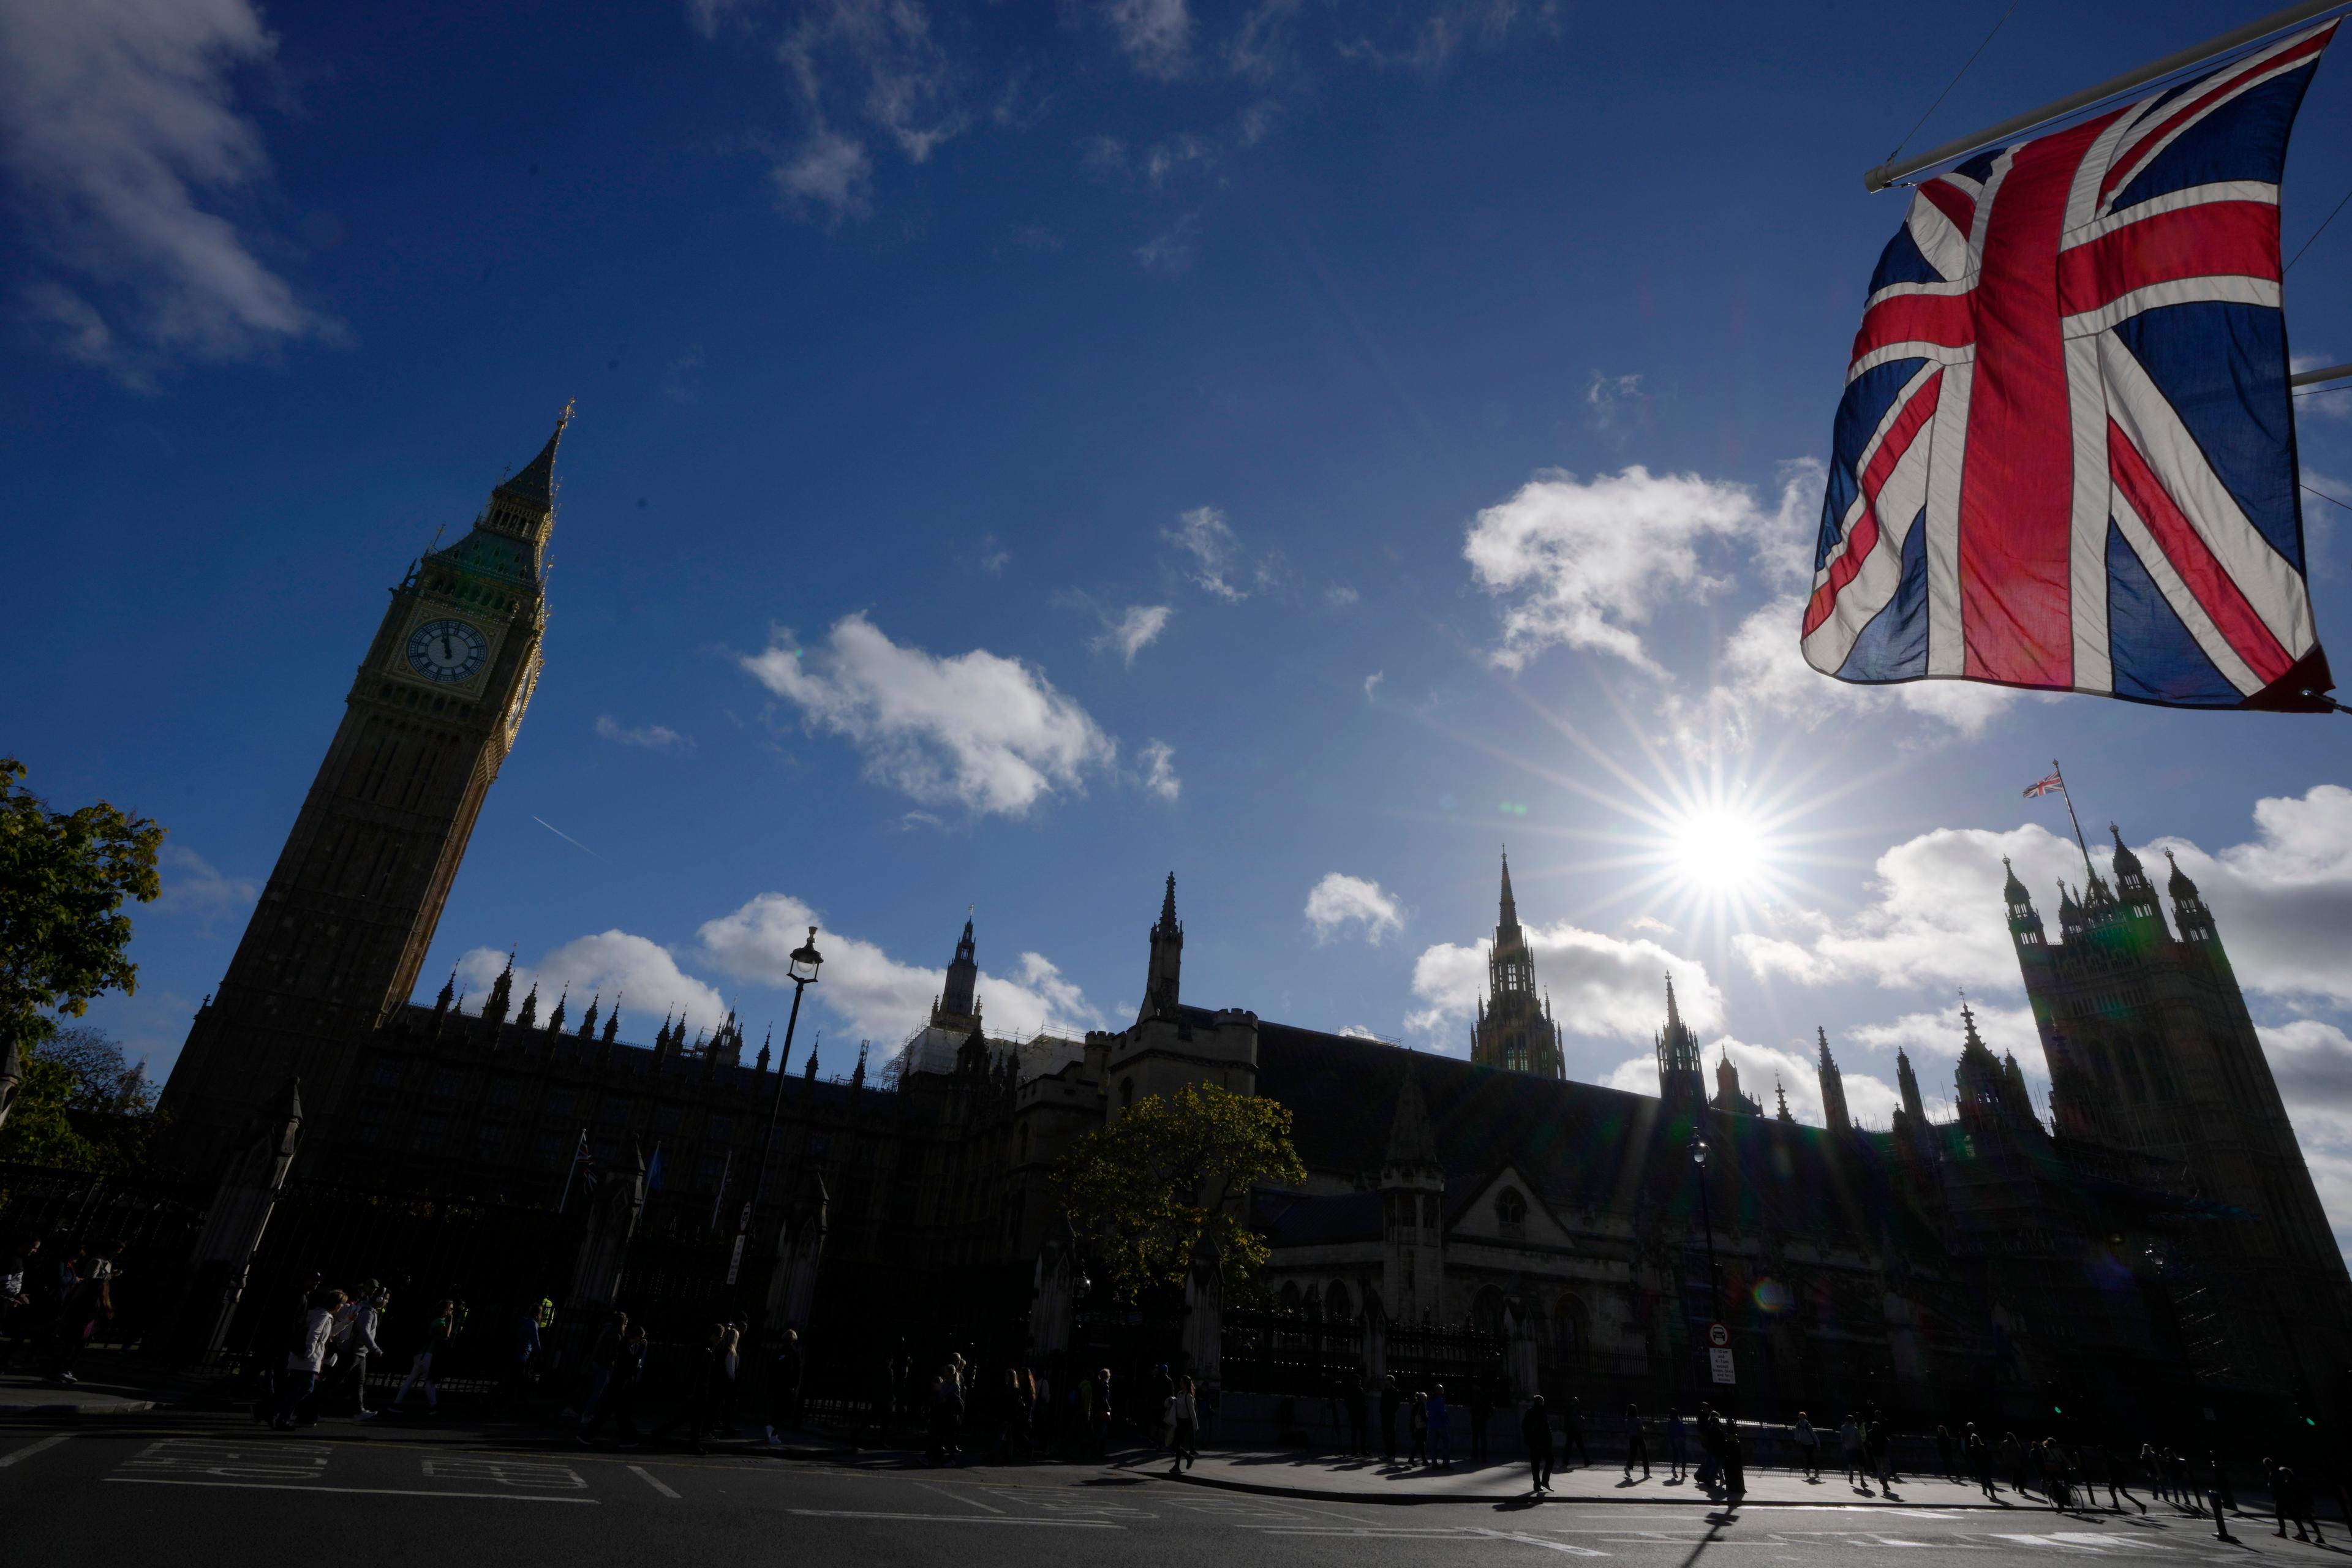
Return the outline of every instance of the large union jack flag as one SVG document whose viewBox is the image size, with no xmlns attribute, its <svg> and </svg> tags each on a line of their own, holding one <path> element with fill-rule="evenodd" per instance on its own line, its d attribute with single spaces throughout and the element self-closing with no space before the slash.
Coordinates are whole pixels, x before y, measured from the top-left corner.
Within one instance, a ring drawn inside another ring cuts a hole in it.
<svg viewBox="0 0 2352 1568">
<path fill-rule="evenodd" d="M 1812 668 L 1853 682 L 1957 678 L 2197 707 L 2326 708 L 2301 694 L 2332 685 L 2308 601 L 2280 282 L 2279 184 L 2291 122 L 2336 26 L 2330 22 L 2091 121 L 1976 157 L 1918 188 L 1902 228 L 1881 257 L 1847 374 L 1801 646 Z"/>
</svg>

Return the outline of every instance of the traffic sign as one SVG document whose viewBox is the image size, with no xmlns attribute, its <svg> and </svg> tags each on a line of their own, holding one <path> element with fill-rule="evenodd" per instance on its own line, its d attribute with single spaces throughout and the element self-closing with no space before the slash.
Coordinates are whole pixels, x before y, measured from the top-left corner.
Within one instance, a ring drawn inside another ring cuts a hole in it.
<svg viewBox="0 0 2352 1568">
<path fill-rule="evenodd" d="M 1719 1322 L 1711 1323 L 1707 1331 L 1709 1345 L 1718 1350 L 1727 1349 L 1730 1342 L 1727 1326 Z"/>
<path fill-rule="evenodd" d="M 1736 1378 L 1732 1351 L 1727 1348 L 1713 1348 L 1708 1351 L 1713 1383 L 1719 1384 L 1735 1384 Z"/>
</svg>

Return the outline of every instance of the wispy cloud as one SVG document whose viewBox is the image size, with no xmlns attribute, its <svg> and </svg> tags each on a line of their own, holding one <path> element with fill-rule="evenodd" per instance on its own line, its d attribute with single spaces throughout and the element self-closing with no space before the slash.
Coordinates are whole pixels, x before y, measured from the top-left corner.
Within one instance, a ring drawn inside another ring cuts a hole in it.
<svg viewBox="0 0 2352 1568">
<path fill-rule="evenodd" d="M 1309 891 L 1303 912 L 1318 945 L 1350 930 L 1369 944 L 1378 945 L 1383 937 L 1402 931 L 1403 913 L 1397 900 L 1375 881 L 1336 872 L 1326 874 Z"/>
<path fill-rule="evenodd" d="M 1173 802 L 1181 797 L 1181 785 L 1173 764 L 1173 750 L 1167 742 L 1155 739 L 1147 742 L 1139 753 L 1144 770 L 1143 786 L 1147 792 L 1165 801 Z"/>
<path fill-rule="evenodd" d="M 1170 605 L 1130 605 L 1115 617 L 1104 616 L 1104 631 L 1091 645 L 1098 651 L 1117 651 L 1125 664 L 1131 667 L 1139 652 L 1157 639 L 1165 628 L 1174 611 Z"/>
<path fill-rule="evenodd" d="M 625 726 L 610 715 L 602 715 L 595 721 L 594 731 L 600 738 L 622 745 L 650 750 L 692 749 L 691 739 L 665 725 Z"/>
<path fill-rule="evenodd" d="M 207 930 L 223 918 L 239 916 L 251 908 L 257 897 L 258 884 L 250 879 L 226 875 L 201 856 L 184 847 L 166 844 L 157 855 L 158 869 L 162 874 L 163 892 L 148 908 L 158 913 L 192 917 Z"/>
<path fill-rule="evenodd" d="M 19 302 L 29 320 L 60 353 L 104 367 L 132 386 L 145 387 L 174 362 L 246 359 L 297 339 L 340 337 L 337 325 L 301 302 L 289 284 L 262 262 L 215 201 L 262 181 L 268 164 L 260 132 L 236 106 L 235 74 L 268 62 L 278 45 L 249 0 L 0 0 L 0 157 L 31 200 L 30 237 L 53 271 L 27 285 Z"/>
</svg>

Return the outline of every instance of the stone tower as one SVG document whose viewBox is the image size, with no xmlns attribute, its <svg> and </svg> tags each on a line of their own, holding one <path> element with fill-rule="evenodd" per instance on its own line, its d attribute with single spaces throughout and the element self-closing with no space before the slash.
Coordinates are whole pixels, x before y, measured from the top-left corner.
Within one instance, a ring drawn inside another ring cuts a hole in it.
<svg viewBox="0 0 2352 1568">
<path fill-rule="evenodd" d="M 1559 1030 L 1536 989 L 1532 956 L 1517 920 L 1506 853 L 1502 862 L 1498 921 L 1489 957 L 1490 994 L 1481 1007 L 1474 1027 L 1470 1058 L 1479 1065 L 1528 1072 L 1556 1079 L 1565 1078 Z"/>
<path fill-rule="evenodd" d="M 936 1026 L 978 1026 L 980 1013 L 976 994 L 977 968 L 973 921 L 969 916 L 946 973 L 942 991 L 935 1002 L 931 1022 Z"/>
<path fill-rule="evenodd" d="M 1700 1048 L 1693 1031 L 1681 1020 L 1670 974 L 1666 981 L 1666 1024 L 1655 1040 L 1660 1076 L 1660 1098 L 1667 1114 L 1695 1115 L 1705 1105 L 1706 1098 Z"/>
<path fill-rule="evenodd" d="M 2352 1362 L 2352 1285 L 2212 916 L 2192 879 L 2175 864 L 2168 886 L 2179 934 L 2170 931 L 2143 864 L 2113 827 L 2113 889 L 2094 874 L 2083 900 L 2062 900 L 2062 940 L 2049 942 L 2014 877 L 2005 890 L 2021 971 L 2061 1108 L 2061 1133 L 2117 1143 L 2186 1164 L 2202 1195 L 2239 1216 L 2205 1226 L 2206 1277 L 2222 1297 L 2229 1342 L 2245 1348 L 2246 1363 L 2230 1369 L 2304 1403 L 2346 1397 L 2343 1369 Z"/>
<path fill-rule="evenodd" d="M 1175 877 L 1171 870 L 1167 879 L 1162 909 L 1150 933 L 1150 956 L 1145 996 L 1138 1021 L 1156 1017 L 1174 1017 L 1180 1004 L 1182 928 L 1175 911 Z"/>
<path fill-rule="evenodd" d="M 215 996 L 198 1015 L 162 1097 L 173 1118 L 166 1161 L 184 1171 L 208 1173 L 238 1132 L 289 1077 L 317 1087 L 313 1104 L 333 1115 L 356 1045 L 408 999 L 487 794 L 515 740 L 541 665 L 546 551 L 555 519 L 554 462 L 570 408 L 527 467 L 496 487 L 473 527 L 452 546 L 425 555 L 396 586 L 349 689 L 343 715 Z"/>
<path fill-rule="evenodd" d="M 1400 1087 L 1388 1144 L 1379 1179 L 1383 1220 L 1382 1307 L 1393 1321 L 1410 1323 L 1432 1321 L 1444 1315 L 1444 1173 L 1432 1134 L 1425 1101 L 1409 1068 Z"/>
<path fill-rule="evenodd" d="M 1851 1133 L 1853 1127 L 1840 1069 L 1834 1060 L 1827 1043 L 1825 1027 L 1817 1026 L 1819 1057 L 1818 1074 L 1826 1126 L 1832 1133 Z"/>
</svg>

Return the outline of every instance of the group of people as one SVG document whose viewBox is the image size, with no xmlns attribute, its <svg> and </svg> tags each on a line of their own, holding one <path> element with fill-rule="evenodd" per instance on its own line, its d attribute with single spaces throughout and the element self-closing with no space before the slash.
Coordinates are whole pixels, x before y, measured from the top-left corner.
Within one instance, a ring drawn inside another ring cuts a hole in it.
<svg viewBox="0 0 2352 1568">
<path fill-rule="evenodd" d="M 368 1405 L 369 1363 L 386 1357 L 381 1336 L 391 1300 L 390 1289 L 371 1278 L 347 1289 L 323 1286 L 315 1276 L 304 1282 L 289 1310 L 276 1325 L 276 1359 L 265 1341 L 260 1363 L 267 1383 L 253 1406 L 253 1417 L 284 1431 L 315 1423 L 323 1411 L 348 1399 L 353 1419 L 371 1420 L 380 1413 Z M 434 1338 L 428 1334 L 395 1398 L 396 1405 L 421 1381 L 428 1406 L 437 1394 L 432 1377 Z M 435 1328 L 445 1332 L 457 1303 L 445 1301 Z"/>
<path fill-rule="evenodd" d="M 0 1324 L 9 1337 L 7 1361 L 18 1366 L 44 1363 L 48 1381 L 69 1386 L 77 1381 L 76 1365 L 83 1351 L 101 1325 L 115 1317 L 114 1285 L 123 1276 L 118 1262 L 95 1249 L 67 1245 L 52 1247 L 38 1235 L 24 1237 L 0 1256 Z"/>
</svg>

